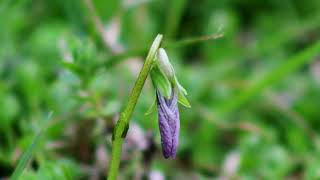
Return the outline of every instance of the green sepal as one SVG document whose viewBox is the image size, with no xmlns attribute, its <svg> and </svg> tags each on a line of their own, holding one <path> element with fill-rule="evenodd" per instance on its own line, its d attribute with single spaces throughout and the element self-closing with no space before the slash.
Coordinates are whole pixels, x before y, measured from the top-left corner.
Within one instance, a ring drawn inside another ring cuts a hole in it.
<svg viewBox="0 0 320 180">
<path fill-rule="evenodd" d="M 186 95 L 188 94 L 184 87 L 180 84 L 176 76 L 174 76 L 174 79 L 175 83 L 177 86 L 180 92 L 181 90 L 183 94 Z"/>
<path fill-rule="evenodd" d="M 144 114 L 146 115 L 150 115 L 152 113 L 156 110 L 156 95 L 153 99 L 153 101 L 151 105 L 148 109 L 146 113 Z"/>
<path fill-rule="evenodd" d="M 178 96 L 178 102 L 184 106 L 188 108 L 191 108 L 191 106 L 188 100 L 185 96 L 184 92 L 179 89 Z"/>
<path fill-rule="evenodd" d="M 176 76 L 174 78 L 175 83 L 174 81 L 176 87 L 178 88 L 178 102 L 184 106 L 188 108 L 191 108 L 191 106 L 187 98 L 186 99 L 187 92 L 184 87 L 180 84 Z"/>
<path fill-rule="evenodd" d="M 166 98 L 171 98 L 172 86 L 169 80 L 168 79 L 161 71 L 158 67 L 159 66 L 154 66 L 151 71 L 151 76 L 152 82 L 155 88 L 155 89 L 159 90 L 162 95 Z"/>
</svg>

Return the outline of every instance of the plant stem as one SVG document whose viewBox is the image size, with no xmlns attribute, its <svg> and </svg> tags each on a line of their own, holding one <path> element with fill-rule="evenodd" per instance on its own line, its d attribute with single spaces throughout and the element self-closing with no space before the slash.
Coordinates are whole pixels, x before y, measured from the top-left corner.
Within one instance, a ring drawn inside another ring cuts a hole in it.
<svg viewBox="0 0 320 180">
<path fill-rule="evenodd" d="M 103 42 L 106 49 L 111 51 L 114 54 L 118 54 L 122 52 L 122 49 L 120 49 L 113 44 L 107 37 L 108 32 L 104 29 L 104 27 L 103 23 L 99 17 L 97 12 L 92 1 L 93 0 L 84 0 L 84 2 L 88 10 L 90 20 L 91 19 L 93 23 L 93 24 L 101 38 Z"/>
<path fill-rule="evenodd" d="M 160 46 L 162 37 L 159 33 L 153 42 L 148 54 L 145 62 L 141 70 L 133 88 L 131 93 L 127 104 L 123 111 L 121 112 L 119 120 L 118 120 L 113 133 L 112 142 L 112 155 L 110 164 L 109 171 L 107 172 L 109 180 L 116 180 L 120 163 L 122 146 L 125 137 L 129 126 L 129 121 L 131 117 L 137 102 L 140 95 L 146 79 L 149 73 L 153 63 L 157 51 Z"/>
<path fill-rule="evenodd" d="M 138 47 L 140 48 L 131 49 L 125 52 L 112 56 L 106 60 L 102 62 L 100 63 L 102 64 L 97 65 L 97 68 L 103 66 L 107 68 L 112 67 L 112 66 L 121 62 L 130 57 L 136 56 L 140 56 L 142 54 L 147 52 L 148 51 L 148 47 Z M 188 45 L 205 41 L 214 40 L 222 37 L 224 36 L 223 32 L 218 34 L 209 35 L 207 36 L 193 37 L 172 42 L 165 42 L 163 43 L 163 47 L 168 48 L 176 48 L 183 47 Z"/>
</svg>

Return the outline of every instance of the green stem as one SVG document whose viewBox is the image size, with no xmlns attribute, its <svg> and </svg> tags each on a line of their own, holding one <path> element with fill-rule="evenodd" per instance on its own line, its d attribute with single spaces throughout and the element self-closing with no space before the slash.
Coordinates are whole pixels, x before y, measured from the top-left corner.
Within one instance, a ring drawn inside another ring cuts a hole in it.
<svg viewBox="0 0 320 180">
<path fill-rule="evenodd" d="M 134 86 L 130 95 L 129 100 L 125 108 L 121 113 L 114 130 L 112 140 L 112 155 L 109 169 L 108 174 L 108 180 L 116 180 L 120 163 L 122 146 L 125 137 L 129 126 L 129 121 L 131 117 L 137 102 L 140 95 L 146 79 L 149 73 L 153 63 L 157 51 L 160 46 L 162 38 L 162 35 L 158 34 L 153 43 L 146 58 L 146 60 L 142 68 Z"/>
<path fill-rule="evenodd" d="M 117 64 L 126 59 L 133 56 L 139 56 L 142 54 L 147 52 L 148 51 L 148 47 L 142 47 L 138 48 L 129 50 L 126 52 L 112 56 L 107 60 L 102 62 L 101 64 L 97 65 L 97 68 L 103 66 L 107 67 L 107 68 L 111 67 L 116 64 Z M 183 47 L 188 45 L 205 41 L 214 40 L 222 37 L 225 35 L 222 33 L 218 34 L 215 34 L 207 36 L 193 37 L 172 42 L 164 42 L 162 46 L 166 48 L 176 48 Z"/>
</svg>

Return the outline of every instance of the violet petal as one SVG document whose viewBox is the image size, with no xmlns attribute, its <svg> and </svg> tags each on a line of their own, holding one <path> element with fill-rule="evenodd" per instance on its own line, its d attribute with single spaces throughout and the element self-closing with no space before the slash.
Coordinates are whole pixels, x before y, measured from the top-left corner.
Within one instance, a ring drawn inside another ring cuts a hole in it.
<svg viewBox="0 0 320 180">
<path fill-rule="evenodd" d="M 161 137 L 162 151 L 165 158 L 175 158 L 179 139 L 179 133 L 180 123 L 178 106 L 177 101 L 178 97 L 176 91 L 173 91 L 170 99 L 166 99 L 158 90 L 157 93 L 157 98 L 158 116 L 160 133 Z"/>
</svg>

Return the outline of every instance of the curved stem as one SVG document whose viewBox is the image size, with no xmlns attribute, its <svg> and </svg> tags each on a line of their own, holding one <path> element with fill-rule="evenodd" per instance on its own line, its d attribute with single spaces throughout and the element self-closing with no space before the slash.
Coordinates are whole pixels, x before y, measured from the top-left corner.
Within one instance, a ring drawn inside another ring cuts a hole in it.
<svg viewBox="0 0 320 180">
<path fill-rule="evenodd" d="M 157 51 L 160 46 L 162 38 L 162 35 L 158 34 L 153 43 L 146 58 L 146 60 L 142 68 L 133 88 L 131 93 L 127 104 L 125 108 L 121 113 L 114 130 L 112 140 L 112 155 L 109 170 L 107 173 L 108 175 L 107 179 L 112 180 L 116 180 L 120 163 L 122 146 L 125 137 L 129 126 L 129 121 L 131 117 L 137 102 L 140 95 L 146 79 L 149 73 L 151 68 Z"/>
</svg>

